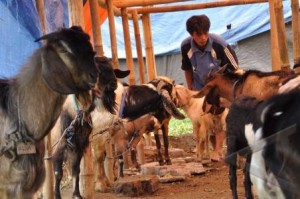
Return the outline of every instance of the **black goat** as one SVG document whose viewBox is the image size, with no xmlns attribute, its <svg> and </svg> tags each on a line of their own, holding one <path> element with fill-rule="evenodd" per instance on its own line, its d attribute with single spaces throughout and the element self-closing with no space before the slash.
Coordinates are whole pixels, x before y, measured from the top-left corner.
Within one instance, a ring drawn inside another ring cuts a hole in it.
<svg viewBox="0 0 300 199">
<path fill-rule="evenodd" d="M 233 198 L 236 199 L 238 198 L 237 191 L 237 178 L 236 174 L 237 166 L 237 155 L 240 155 L 246 157 L 246 162 L 245 166 L 243 170 L 244 174 L 244 178 L 245 194 L 247 199 L 253 198 L 253 193 L 252 195 L 251 188 L 252 184 L 250 178 L 249 172 L 249 168 L 251 160 L 251 151 L 248 145 L 245 133 L 245 125 L 251 123 L 256 127 L 260 125 L 260 123 L 256 118 L 256 107 L 261 103 L 254 98 L 250 97 L 243 97 L 235 99 L 229 110 L 228 114 L 226 118 L 226 127 L 227 139 L 226 137 L 227 145 L 227 155 L 225 160 L 229 165 L 229 176 L 230 186 L 232 193 Z"/>
<path fill-rule="evenodd" d="M 152 116 L 137 118 L 133 123 L 133 128 L 126 124 L 126 128 L 129 134 L 133 135 L 134 133 L 141 137 L 143 133 L 154 131 L 154 136 L 156 144 L 158 159 L 159 164 L 162 165 L 166 164 L 171 165 L 171 160 L 169 154 L 168 128 L 169 122 L 172 116 L 177 119 L 183 119 L 186 117 L 178 111 L 174 103 L 176 96 L 176 92 L 174 82 L 175 81 L 165 76 L 160 76 L 146 84 L 142 85 L 135 86 L 131 86 L 127 88 L 127 94 L 125 106 L 133 104 L 137 104 L 145 101 L 145 99 L 150 99 L 156 96 L 161 96 L 162 100 L 159 104 L 156 104 L 156 106 L 150 114 Z M 161 153 L 161 143 L 159 137 L 158 130 L 162 131 L 164 146 L 165 162 Z M 133 162 L 139 169 L 139 164 L 138 164 L 134 158 Z M 135 151 L 133 150 L 132 157 L 135 157 Z"/>
<path fill-rule="evenodd" d="M 0 79 L 0 127 L 1 131 L 0 138 L 0 198 L 32 198 L 37 189 L 40 187 L 44 179 L 44 143 L 43 138 L 50 132 L 61 112 L 62 106 L 68 94 L 84 92 L 91 89 L 96 82 L 98 72 L 94 60 L 94 52 L 88 36 L 80 27 L 72 27 L 67 29 L 63 29 L 43 36 L 35 41 L 46 40 L 47 44 L 35 51 L 26 64 L 16 77 L 9 79 Z M 100 74 L 101 78 L 106 74 Z"/>
<path fill-rule="evenodd" d="M 297 171 L 300 167 L 299 155 L 300 153 L 299 145 L 300 137 L 300 119 L 299 121 L 300 106 L 299 102 L 300 98 L 300 91 L 293 91 L 288 93 L 275 96 L 264 102 L 259 109 L 258 116 L 261 119 L 262 125 L 258 126 L 250 126 L 249 131 L 252 131 L 252 138 L 248 139 L 253 152 L 253 156 L 250 169 L 251 175 L 251 179 L 260 198 L 282 198 L 295 199 L 300 197 L 300 193 L 299 189 L 300 183 L 300 176 Z"/>
<path fill-rule="evenodd" d="M 102 87 L 103 93 L 97 93 L 99 98 L 94 99 L 94 95 L 90 92 L 86 92 L 78 95 L 69 95 L 64 105 L 64 108 L 56 125 L 52 130 L 52 135 L 57 136 L 52 138 L 54 142 L 58 140 L 58 147 L 53 156 L 53 161 L 55 176 L 55 197 L 59 199 L 61 198 L 60 189 L 60 185 L 63 175 L 63 162 L 68 161 L 72 167 L 72 172 L 74 188 L 73 193 L 73 198 L 81 199 L 79 188 L 80 163 L 83 155 L 89 143 L 89 138 L 93 128 L 93 124 L 91 116 L 91 112 L 94 111 L 96 104 L 98 109 L 114 114 L 116 109 L 115 94 L 115 90 L 117 87 L 117 81 L 116 77 L 123 78 L 129 74 L 129 71 L 125 72 L 118 70 L 113 70 L 111 63 L 106 57 L 95 57 L 95 61 L 99 69 L 99 78 L 96 87 Z M 105 78 L 101 78 L 101 74 L 105 74 Z M 125 143 L 123 148 L 125 149 L 126 143 Z"/>
</svg>

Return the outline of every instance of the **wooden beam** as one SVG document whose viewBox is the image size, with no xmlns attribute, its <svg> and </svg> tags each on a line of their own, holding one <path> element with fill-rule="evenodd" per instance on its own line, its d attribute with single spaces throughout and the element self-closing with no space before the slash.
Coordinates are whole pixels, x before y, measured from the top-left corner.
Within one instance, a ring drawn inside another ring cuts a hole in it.
<svg viewBox="0 0 300 199">
<path fill-rule="evenodd" d="M 126 64 L 128 68 L 130 71 L 129 78 L 128 78 L 130 86 L 135 84 L 135 73 L 133 60 L 132 53 L 130 35 L 129 26 L 128 22 L 128 18 L 126 8 L 122 8 L 121 10 L 122 18 L 123 32 L 124 38 L 124 42 L 126 54 Z"/>
<path fill-rule="evenodd" d="M 144 36 L 145 47 L 146 55 L 146 60 L 148 72 L 148 81 L 150 81 L 156 78 L 156 69 L 154 56 L 154 52 L 152 42 L 151 26 L 150 15 L 148 14 L 143 14 L 142 16 L 142 20 Z"/>
<path fill-rule="evenodd" d="M 271 50 L 270 48 L 271 54 L 271 61 L 272 71 L 275 71 L 280 70 L 281 66 L 280 54 L 279 50 L 278 39 L 277 26 L 275 13 L 274 4 L 274 0 L 269 0 L 270 19 L 270 42 Z"/>
<path fill-rule="evenodd" d="M 283 13 L 283 7 L 282 0 L 275 0 L 275 9 L 277 26 L 278 38 L 278 45 L 280 46 L 279 51 L 280 49 L 281 67 L 281 69 L 285 69 L 290 68 L 288 52 L 287 41 L 286 36 L 285 23 Z"/>
<path fill-rule="evenodd" d="M 98 5 L 98 0 L 89 0 L 91 17 L 92 24 L 92 28 L 94 44 L 94 48 L 96 52 L 96 54 L 100 56 L 104 56 L 104 53 L 102 39 L 101 29 L 99 16 Z"/>
<path fill-rule="evenodd" d="M 68 0 L 68 4 L 69 22 L 69 26 L 78 25 L 84 27 L 84 20 L 82 15 L 83 11 L 83 8 L 82 1 L 78 1 Z"/>
<path fill-rule="evenodd" d="M 92 153 L 91 146 L 89 145 L 86 150 L 82 159 L 80 166 L 80 189 L 81 195 L 85 198 L 94 198 L 94 187 L 93 168 Z M 83 6 L 82 1 L 78 1 L 68 0 L 69 18 L 69 25 L 71 26 L 75 26 L 73 25 L 84 27 L 83 10 Z"/>
<path fill-rule="evenodd" d="M 142 50 L 142 45 L 140 32 L 139 27 L 138 18 L 139 18 L 137 13 L 135 9 L 132 13 L 133 23 L 135 36 L 136 48 L 137 53 L 137 57 L 139 72 L 140 84 L 144 84 L 145 83 L 144 68 L 144 64 Z"/>
<path fill-rule="evenodd" d="M 113 3 L 116 7 L 121 8 L 129 7 L 140 6 L 146 6 L 160 4 L 172 3 L 176 2 L 180 2 L 193 1 L 191 0 L 125 0 L 127 1 L 121 0 L 113 0 Z"/>
<path fill-rule="evenodd" d="M 53 199 L 54 197 L 54 174 L 53 165 L 51 159 L 47 158 L 52 156 L 51 134 L 49 134 L 44 138 L 45 144 L 45 152 L 44 157 L 47 157 L 44 159 L 45 169 L 45 181 L 44 179 L 42 190 L 44 199 Z M 41 25 L 42 33 L 46 35 L 46 22 L 45 18 L 44 1 L 42 0 L 36 0 L 36 5 L 38 13 L 39 13 L 39 17 Z"/>
<path fill-rule="evenodd" d="M 299 4 L 298 0 L 291 0 L 292 18 L 292 22 L 293 40 L 293 52 L 294 64 L 300 64 L 300 29 L 299 8 Z"/>
<path fill-rule="evenodd" d="M 210 2 L 201 3 L 193 4 L 181 5 L 167 6 L 153 7 L 133 8 L 128 9 L 128 12 L 130 12 L 134 9 L 136 9 L 139 14 L 153 13 L 172 12 L 182 11 L 189 10 L 194 10 L 208 8 L 221 7 L 225 6 L 242 5 L 246 4 L 265 3 L 269 1 L 267 0 L 233 0 L 227 1 L 229 0 L 222 0 L 224 1 Z"/>
<path fill-rule="evenodd" d="M 108 14 L 109 26 L 110 34 L 111 48 L 112 60 L 114 69 L 115 68 L 119 68 L 118 56 L 117 49 L 117 42 L 115 26 L 114 15 L 113 7 L 112 2 L 112 0 L 106 0 Z"/>
</svg>

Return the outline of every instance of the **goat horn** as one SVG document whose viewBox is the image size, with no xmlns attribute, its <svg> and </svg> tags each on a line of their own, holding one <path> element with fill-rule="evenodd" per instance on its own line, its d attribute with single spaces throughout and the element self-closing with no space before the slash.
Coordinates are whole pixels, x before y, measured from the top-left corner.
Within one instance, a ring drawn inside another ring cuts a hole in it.
<svg viewBox="0 0 300 199">
<path fill-rule="evenodd" d="M 179 111 L 178 110 L 175 105 L 172 101 L 170 96 L 167 90 L 162 89 L 161 94 L 163 98 L 162 97 L 163 101 L 163 104 L 166 111 L 175 118 L 180 120 L 185 119 L 185 116 Z"/>
<path fill-rule="evenodd" d="M 35 42 L 37 42 L 43 40 L 47 40 L 51 39 L 51 40 L 59 38 L 57 37 L 58 33 L 56 32 L 55 32 L 48 34 L 44 35 L 41 37 L 36 39 Z"/>
</svg>

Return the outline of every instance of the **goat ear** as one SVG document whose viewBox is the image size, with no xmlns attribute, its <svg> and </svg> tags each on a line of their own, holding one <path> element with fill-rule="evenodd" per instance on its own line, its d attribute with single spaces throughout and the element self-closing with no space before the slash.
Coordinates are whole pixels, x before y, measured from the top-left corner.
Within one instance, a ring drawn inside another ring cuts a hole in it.
<svg viewBox="0 0 300 199">
<path fill-rule="evenodd" d="M 218 69 L 217 73 L 220 73 L 221 74 L 222 72 L 223 74 L 226 69 L 228 65 L 229 64 L 226 64 L 224 65 Z"/>
<path fill-rule="evenodd" d="M 75 83 L 70 72 L 65 64 L 55 51 L 51 46 L 47 46 L 42 53 L 42 75 L 44 79 L 50 88 L 59 93 L 64 94 L 68 94 L 75 93 L 76 89 Z"/>
<path fill-rule="evenodd" d="M 180 120 L 185 119 L 185 116 L 179 111 L 178 110 L 175 105 L 171 99 L 171 98 L 167 90 L 162 89 L 162 92 L 161 93 L 163 97 L 162 99 L 163 101 L 163 105 L 166 111 L 175 118 Z"/>
<path fill-rule="evenodd" d="M 125 78 L 126 77 L 130 74 L 130 70 L 127 70 L 123 71 L 119 69 L 114 69 L 115 76 L 118 78 Z"/>
<path fill-rule="evenodd" d="M 211 86 L 207 85 L 204 87 L 199 91 L 197 91 L 199 92 L 191 97 L 195 98 L 200 98 L 206 96 L 212 88 Z"/>
</svg>

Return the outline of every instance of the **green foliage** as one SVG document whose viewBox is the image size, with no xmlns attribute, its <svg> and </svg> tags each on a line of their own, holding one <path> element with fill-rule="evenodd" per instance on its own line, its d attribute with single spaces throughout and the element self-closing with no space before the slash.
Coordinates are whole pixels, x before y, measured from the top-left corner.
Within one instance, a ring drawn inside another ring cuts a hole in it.
<svg viewBox="0 0 300 199">
<path fill-rule="evenodd" d="M 187 118 L 187 116 L 184 120 L 180 120 L 172 118 L 170 121 L 169 126 L 169 135 L 172 136 L 180 136 L 186 134 L 191 134 L 193 130 L 192 124 L 189 118 Z M 181 109 L 180 112 L 184 114 L 186 116 L 186 115 Z"/>
</svg>

